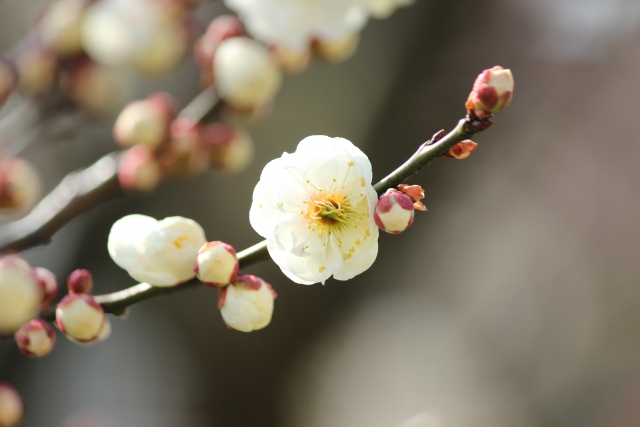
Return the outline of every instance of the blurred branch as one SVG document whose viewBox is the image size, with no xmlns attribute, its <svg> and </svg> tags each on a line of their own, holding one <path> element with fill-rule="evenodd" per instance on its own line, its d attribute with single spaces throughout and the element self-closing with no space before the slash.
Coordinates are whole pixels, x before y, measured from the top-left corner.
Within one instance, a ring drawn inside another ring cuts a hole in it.
<svg viewBox="0 0 640 427">
<path fill-rule="evenodd" d="M 54 190 L 42 200 L 28 215 L 21 219 L 0 226 L 0 252 L 21 251 L 40 245 L 49 243 L 54 234 L 73 219 L 106 201 L 125 194 L 118 181 L 118 164 L 120 152 L 114 152 L 105 156 L 88 168 L 68 174 Z M 214 89 L 211 87 L 204 90 L 197 96 L 180 112 L 179 116 L 195 117 L 199 122 L 214 112 L 219 100 Z"/>
<path fill-rule="evenodd" d="M 471 119 L 467 118 L 460 121 L 456 127 L 446 136 L 441 137 L 441 133 L 436 134 L 433 139 L 422 144 L 416 153 L 404 164 L 374 186 L 378 194 L 395 187 L 408 179 L 433 160 L 442 155 L 459 142 L 468 139 L 476 133 L 489 127 L 491 123 L 488 119 Z M 166 296 L 204 285 L 197 278 L 183 284 L 173 287 L 156 287 L 143 283 L 131 287 L 111 294 L 96 296 L 96 301 L 101 304 L 106 313 L 110 313 L 118 315 L 125 313 L 127 307 L 143 301 L 161 296 Z M 241 269 L 254 264 L 268 259 L 267 242 L 263 241 L 238 253 Z M 50 309 L 40 314 L 45 320 L 52 321 L 55 317 L 55 309 Z"/>
</svg>

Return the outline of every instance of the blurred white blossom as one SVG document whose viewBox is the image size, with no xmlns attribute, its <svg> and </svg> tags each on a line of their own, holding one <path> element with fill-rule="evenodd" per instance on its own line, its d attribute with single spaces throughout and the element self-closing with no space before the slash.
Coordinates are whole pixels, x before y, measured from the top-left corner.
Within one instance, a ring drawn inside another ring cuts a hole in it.
<svg viewBox="0 0 640 427">
<path fill-rule="evenodd" d="M 393 14 L 397 8 L 410 5 L 414 3 L 414 0 L 366 0 L 370 10 L 371 16 L 380 19 L 386 18 Z"/>
</svg>

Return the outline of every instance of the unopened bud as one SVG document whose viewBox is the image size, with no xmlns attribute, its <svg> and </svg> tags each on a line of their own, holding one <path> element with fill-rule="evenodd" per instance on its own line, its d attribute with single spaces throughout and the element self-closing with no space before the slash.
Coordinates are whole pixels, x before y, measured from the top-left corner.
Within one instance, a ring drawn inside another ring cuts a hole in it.
<svg viewBox="0 0 640 427">
<path fill-rule="evenodd" d="M 59 0 L 52 3 L 45 13 L 42 19 L 38 24 L 38 28 L 43 41 L 46 45 L 63 57 L 74 55 L 82 52 L 82 20 L 85 9 L 88 3 L 86 0 Z"/>
<path fill-rule="evenodd" d="M 102 330 L 106 317 L 102 308 L 91 295 L 79 293 L 66 296 L 58 305 L 56 311 L 56 324 L 60 330 L 68 336 L 72 340 L 80 342 L 91 342 L 98 338 Z"/>
<path fill-rule="evenodd" d="M 154 152 L 150 147 L 142 145 L 137 145 L 126 151 L 120 160 L 118 171 L 118 177 L 120 185 L 125 191 L 143 192 L 149 192 L 155 189 L 160 183 L 162 179 L 162 171 Z"/>
<path fill-rule="evenodd" d="M 414 208 L 417 210 L 426 211 L 426 207 L 424 205 L 421 201 L 425 196 L 424 191 L 421 186 L 417 185 L 411 185 L 401 184 L 396 188 L 400 191 L 408 196 L 414 204 Z"/>
<path fill-rule="evenodd" d="M 232 174 L 238 173 L 246 169 L 253 159 L 255 150 L 255 145 L 250 134 L 240 127 L 228 125 L 224 123 L 216 123 L 206 127 L 204 133 L 206 142 L 210 150 L 210 164 L 213 169 L 220 172 Z"/>
<path fill-rule="evenodd" d="M 0 57 L 0 107 L 1 107 L 14 89 L 17 83 L 18 79 L 17 73 L 14 67 L 6 58 Z"/>
<path fill-rule="evenodd" d="M 197 175 L 205 171 L 208 166 L 208 157 L 207 148 L 204 143 L 203 138 L 203 127 L 198 121 L 190 117 L 180 117 L 173 121 L 170 128 L 170 139 L 168 144 L 162 147 L 159 153 L 159 160 L 164 170 L 178 177 L 189 177 Z"/>
<path fill-rule="evenodd" d="M 232 37 L 246 36 L 246 32 L 242 23 L 238 18 L 232 15 L 223 15 L 216 18 L 211 22 L 203 36 L 195 43 L 194 52 L 195 58 L 200 68 L 201 72 L 203 86 L 207 86 L 213 83 L 214 79 L 213 70 L 213 60 L 217 49 L 221 42 Z"/>
<path fill-rule="evenodd" d="M 5 382 L 0 382 L 0 427 L 15 427 L 19 425 L 24 416 L 25 410 L 23 402 L 21 397 L 13 386 Z"/>
<path fill-rule="evenodd" d="M 35 319 L 21 326 L 19 330 L 15 334 L 15 340 L 20 351 L 27 356 L 36 357 L 41 357 L 49 354 L 54 347 L 56 339 L 54 331 L 48 323 L 42 319 Z"/>
<path fill-rule="evenodd" d="M 270 322 L 272 317 L 274 305 L 274 300 L 277 296 L 272 287 L 261 279 L 255 276 L 249 275 L 244 275 L 238 277 L 233 283 L 219 290 L 220 294 L 218 304 L 224 321 L 229 328 L 245 332 L 249 332 L 261 329 L 267 326 Z"/>
<path fill-rule="evenodd" d="M 50 271 L 42 267 L 38 267 L 33 269 L 33 273 L 36 279 L 40 285 L 43 295 L 42 307 L 48 307 L 52 301 L 56 298 L 58 291 L 57 279 L 54 274 Z"/>
<path fill-rule="evenodd" d="M 391 234 L 398 234 L 410 227 L 414 219 L 414 202 L 405 194 L 395 189 L 389 189 L 386 193 L 381 196 L 375 209 L 374 218 L 376 225 L 382 230 Z"/>
<path fill-rule="evenodd" d="M 165 24 L 154 27 L 152 34 L 147 41 L 145 49 L 140 49 L 134 57 L 133 65 L 138 72 L 145 76 L 155 77 L 165 75 L 179 66 L 186 57 L 189 50 L 189 44 L 188 35 L 184 27 L 174 24 Z"/>
<path fill-rule="evenodd" d="M 198 252 L 198 256 L 194 270 L 198 278 L 203 284 L 213 287 L 223 287 L 229 284 L 235 280 L 238 274 L 239 266 L 239 262 L 237 258 L 235 249 L 229 245 L 219 241 L 206 243 Z"/>
<path fill-rule="evenodd" d="M 216 86 L 219 95 L 227 102 L 237 108 L 250 110 L 270 102 L 274 98 L 281 86 L 282 76 L 275 60 L 261 44 L 253 40 L 243 37 L 232 37 L 221 42 L 215 54 L 213 62 Z"/>
<path fill-rule="evenodd" d="M 0 261 L 0 335 L 8 335 L 12 334 L 22 325 L 37 316 L 39 310 L 43 299 L 43 293 L 41 287 L 26 261 L 14 255 L 4 257 Z"/>
<path fill-rule="evenodd" d="M 292 74 L 297 74 L 307 69 L 311 62 L 312 58 L 312 51 L 308 48 L 300 51 L 291 49 L 284 45 L 276 44 L 269 47 L 272 54 L 276 59 L 281 68 L 286 72 Z"/>
<path fill-rule="evenodd" d="M 465 140 L 459 143 L 458 143 L 452 147 L 444 154 L 446 157 L 453 158 L 460 160 L 465 159 L 470 156 L 471 153 L 477 148 L 478 144 L 470 140 Z"/>
<path fill-rule="evenodd" d="M 171 118 L 167 116 L 167 112 L 161 104 L 152 100 L 148 99 L 141 101 L 134 101 L 127 105 L 120 114 L 114 126 L 114 138 L 118 144 L 124 147 L 130 147 L 136 145 L 145 145 L 153 148 L 157 148 L 167 140 Z"/>
<path fill-rule="evenodd" d="M 30 209 L 35 204 L 41 192 L 41 181 L 39 175 L 33 166 L 27 161 L 21 158 L 11 158 L 0 162 L 0 212 L 6 214 L 18 213 Z"/>
<path fill-rule="evenodd" d="M 467 101 L 466 107 L 470 115 L 480 118 L 485 118 L 506 108 L 511 102 L 514 96 L 515 86 L 513 76 L 510 70 L 506 70 L 499 66 L 495 66 L 482 72 L 477 78 Z"/>
<path fill-rule="evenodd" d="M 86 57 L 82 57 L 68 65 L 63 71 L 62 83 L 72 100 L 80 107 L 93 114 L 104 115 L 113 113 L 123 104 L 128 92 L 128 85 L 122 73 L 95 62 Z"/>
<path fill-rule="evenodd" d="M 41 47 L 33 45 L 29 45 L 19 51 L 16 57 L 16 66 L 18 73 L 20 89 L 26 93 L 33 96 L 40 96 L 45 94 L 52 89 L 58 72 L 58 64 L 56 56 L 50 52 L 42 49 Z"/>
<path fill-rule="evenodd" d="M 77 269 L 70 274 L 67 281 L 68 289 L 70 294 L 89 294 L 93 287 L 93 279 L 91 273 L 87 270 L 81 269 Z"/>
<path fill-rule="evenodd" d="M 359 33 L 354 33 L 356 34 L 349 35 L 340 39 L 333 40 L 319 39 L 315 44 L 316 53 L 321 57 L 327 61 L 335 63 L 339 63 L 345 61 L 353 56 L 359 44 Z"/>
</svg>

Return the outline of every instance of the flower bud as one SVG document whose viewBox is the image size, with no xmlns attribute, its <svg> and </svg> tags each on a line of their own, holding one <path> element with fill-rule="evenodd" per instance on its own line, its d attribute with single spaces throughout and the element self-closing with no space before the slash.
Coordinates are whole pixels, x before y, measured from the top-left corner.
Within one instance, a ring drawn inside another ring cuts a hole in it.
<svg viewBox="0 0 640 427">
<path fill-rule="evenodd" d="M 223 15 L 216 18 L 211 22 L 203 36 L 195 43 L 194 50 L 195 59 L 201 71 L 202 81 L 203 86 L 207 86 L 213 83 L 214 79 L 213 70 L 213 61 L 216 50 L 222 41 L 232 37 L 246 36 L 246 32 L 242 23 L 238 18 L 232 15 Z"/>
<path fill-rule="evenodd" d="M 280 88 L 282 77 L 275 61 L 266 49 L 256 41 L 242 37 L 232 37 L 221 42 L 215 54 L 213 64 L 217 91 L 223 100 L 239 109 L 253 109 L 269 102 L 274 98 Z"/>
<path fill-rule="evenodd" d="M 91 273 L 87 270 L 81 269 L 77 269 L 70 274 L 67 281 L 68 289 L 70 294 L 88 294 L 91 292 L 93 285 L 93 279 Z"/>
<path fill-rule="evenodd" d="M 79 293 L 66 296 L 58 305 L 56 311 L 56 324 L 60 330 L 68 336 L 72 340 L 80 342 L 88 342 L 93 341 L 98 338 L 102 330 L 106 317 L 102 308 L 91 295 Z"/>
<path fill-rule="evenodd" d="M 38 267 L 33 269 L 33 273 L 36 279 L 40 285 L 43 295 L 42 307 L 48 307 L 52 301 L 56 298 L 58 291 L 57 280 L 54 274 L 50 271 L 42 267 Z"/>
<path fill-rule="evenodd" d="M 506 70 L 499 66 L 495 66 L 482 72 L 477 78 L 467 101 L 466 107 L 470 115 L 480 118 L 487 118 L 492 114 L 500 111 L 506 108 L 512 101 L 515 89 L 514 79 L 511 70 Z"/>
<path fill-rule="evenodd" d="M 141 101 L 135 101 L 128 104 L 120 114 L 115 123 L 113 132 L 114 138 L 119 145 L 123 147 L 130 147 L 136 145 L 145 145 L 151 148 L 157 148 L 167 140 L 171 118 L 167 116 L 167 112 L 164 108 L 163 104 L 156 101 L 160 98 L 153 98 Z"/>
<path fill-rule="evenodd" d="M 17 73 L 15 69 L 11 63 L 6 59 L 0 56 L 0 107 L 1 107 L 14 89 L 17 83 L 18 79 Z"/>
<path fill-rule="evenodd" d="M 8 335 L 12 334 L 22 325 L 37 316 L 39 310 L 43 299 L 43 293 L 41 287 L 26 261 L 14 255 L 4 257 L 0 261 L 0 335 Z"/>
<path fill-rule="evenodd" d="M 229 328 L 245 332 L 262 329 L 270 323 L 272 316 L 274 305 L 274 300 L 277 296 L 272 287 L 261 279 L 255 276 L 249 275 L 244 275 L 239 277 L 231 284 L 219 290 L 220 294 L 218 304 L 220 310 L 224 321 Z"/>
<path fill-rule="evenodd" d="M 389 189 L 386 193 L 381 196 L 375 209 L 374 218 L 376 225 L 382 230 L 392 234 L 398 234 L 411 226 L 414 219 L 414 202 L 405 194 L 395 189 Z"/>
<path fill-rule="evenodd" d="M 38 28 L 43 42 L 62 57 L 67 57 L 81 53 L 83 49 L 82 44 L 82 20 L 85 9 L 88 3 L 84 0 L 59 0 L 52 3 L 45 13 L 42 19 L 38 24 Z"/>
<path fill-rule="evenodd" d="M 150 32 L 152 35 L 148 38 L 145 48 L 138 51 L 134 57 L 133 66 L 142 76 L 155 77 L 162 76 L 176 69 L 183 61 L 186 57 L 189 51 L 189 43 L 187 31 L 182 27 L 178 25 L 165 24 L 155 26 Z"/>
<path fill-rule="evenodd" d="M 23 402 L 21 397 L 13 386 L 5 382 L 0 382 L 0 427 L 17 427 L 23 419 L 25 411 Z"/>
<path fill-rule="evenodd" d="M 359 33 L 354 33 L 356 34 L 349 35 L 343 38 L 335 40 L 329 40 L 319 39 L 315 44 L 316 53 L 325 60 L 334 63 L 339 63 L 345 61 L 353 56 L 359 44 Z"/>
<path fill-rule="evenodd" d="M 152 149 L 147 146 L 140 145 L 136 145 L 125 152 L 120 161 L 118 168 L 118 177 L 120 185 L 125 191 L 143 192 L 142 193 L 153 191 L 159 185 L 162 179 L 162 173 L 160 165 Z"/>
<path fill-rule="evenodd" d="M 179 177 L 190 177 L 204 172 L 208 166 L 208 155 L 207 148 L 203 141 L 203 126 L 196 120 L 190 117 L 179 117 L 172 122 L 170 128 L 170 138 L 169 143 L 162 147 L 158 155 L 160 163 L 165 171 Z"/>
<path fill-rule="evenodd" d="M 56 339 L 54 331 L 44 319 L 35 319 L 21 326 L 19 330 L 15 334 L 15 340 L 20 351 L 27 356 L 36 357 L 41 357 L 47 355 L 54 347 Z"/>
<path fill-rule="evenodd" d="M 238 274 L 239 266 L 239 262 L 237 258 L 235 249 L 229 245 L 219 241 L 206 243 L 198 252 L 198 256 L 194 270 L 198 278 L 203 284 L 213 287 L 223 287 L 229 284 L 235 280 Z"/>
<path fill-rule="evenodd" d="M 280 44 L 270 45 L 270 50 L 280 66 L 285 72 L 292 74 L 297 74 L 307 69 L 311 62 L 312 58 L 312 51 L 308 48 L 300 51 L 292 49 Z"/>
<path fill-rule="evenodd" d="M 224 123 L 216 123 L 206 127 L 204 131 L 204 138 L 206 143 L 210 150 L 210 164 L 213 169 L 222 172 L 232 174 L 238 173 L 246 169 L 253 159 L 255 150 L 255 145 L 249 133 L 240 127 L 228 125 Z"/>
<path fill-rule="evenodd" d="M 476 149 L 478 144 L 470 140 L 465 140 L 450 148 L 444 155 L 450 158 L 454 158 L 460 160 L 465 159 L 470 156 L 471 152 L 472 152 Z"/>
<path fill-rule="evenodd" d="M 18 81 L 20 89 L 27 94 L 34 96 L 42 96 L 51 90 L 55 82 L 58 70 L 58 66 L 57 57 L 52 53 L 34 45 L 29 45 L 17 52 L 16 61 L 16 66 L 19 80 Z"/>
<path fill-rule="evenodd" d="M 21 158 L 11 158 L 0 162 L 0 213 L 9 214 L 25 211 L 31 208 L 36 202 L 41 192 L 41 183 L 39 175 L 31 164 L 27 161 Z"/>
</svg>

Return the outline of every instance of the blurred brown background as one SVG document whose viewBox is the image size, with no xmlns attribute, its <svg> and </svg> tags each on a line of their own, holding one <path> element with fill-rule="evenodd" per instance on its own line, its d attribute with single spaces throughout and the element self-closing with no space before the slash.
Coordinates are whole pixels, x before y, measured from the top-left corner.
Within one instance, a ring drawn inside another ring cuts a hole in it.
<svg viewBox="0 0 640 427">
<path fill-rule="evenodd" d="M 632 427 L 640 425 L 640 232 L 638 196 L 640 145 L 635 142 L 640 91 L 640 4 L 635 0 L 417 0 L 415 5 L 366 26 L 357 56 L 338 67 L 317 62 L 305 74 L 287 78 L 273 115 L 251 129 L 259 148 L 253 167 L 238 177 L 226 178 L 211 174 L 194 181 L 169 183 L 152 195 L 110 202 L 66 227 L 49 246 L 29 251 L 29 262 L 53 269 L 61 279 L 74 268 L 89 268 L 97 278 L 96 293 L 114 291 L 135 283 L 107 257 L 106 240 L 111 223 L 125 214 L 142 213 L 159 218 L 181 214 L 202 223 L 210 240 L 223 240 L 241 249 L 259 240 L 247 222 L 252 190 L 264 164 L 312 133 L 347 137 L 371 156 L 375 179 L 383 177 L 440 128 L 451 128 L 464 113 L 463 104 L 477 73 L 498 63 L 513 70 L 518 88 L 513 106 L 497 116 L 495 126 L 475 139 L 481 147 L 466 161 L 439 159 L 411 181 L 426 188 L 428 213 L 419 213 L 411 230 L 398 236 L 382 235 L 379 258 L 371 269 L 354 280 L 307 287 L 290 283 L 272 262 L 250 269 L 274 285 L 279 294 L 272 324 L 263 331 L 246 334 L 226 330 L 216 307 L 216 292 L 204 289 L 135 306 L 124 321 L 113 319 L 113 335 L 106 343 L 85 350 L 60 337 L 55 352 L 42 360 L 25 359 L 8 341 L 0 342 L 0 378 L 15 383 L 29 407 L 26 427 L 201 427 L 394 427 L 422 411 L 431 414 L 411 427 Z M 41 141 L 27 152 L 52 187 L 67 171 L 82 166 L 114 148 L 108 120 L 61 141 Z M 195 65 L 190 60 L 175 76 L 138 85 L 138 98 L 160 87 L 188 102 L 198 91 Z M 25 31 L 30 2 L 3 0 L 0 4 L 0 46 L 7 48 Z M 202 23 L 221 10 L 216 5 L 203 7 Z"/>
</svg>

